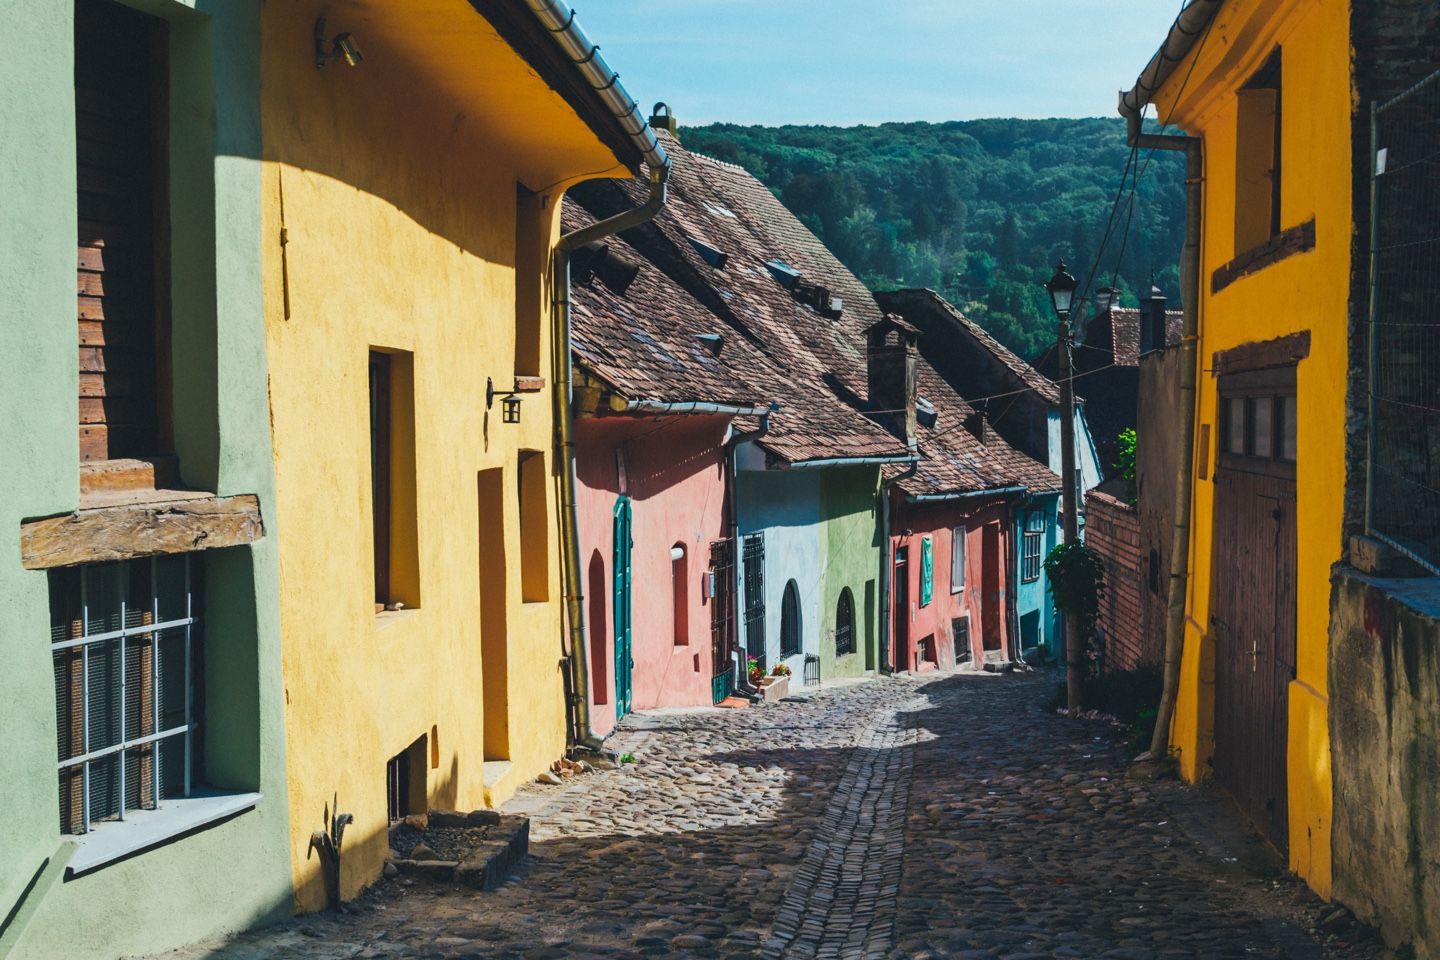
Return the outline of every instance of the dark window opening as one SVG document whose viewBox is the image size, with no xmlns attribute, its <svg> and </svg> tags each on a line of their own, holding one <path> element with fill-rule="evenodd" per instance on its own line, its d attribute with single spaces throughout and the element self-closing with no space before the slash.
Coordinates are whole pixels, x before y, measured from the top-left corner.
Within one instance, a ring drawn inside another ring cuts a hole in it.
<svg viewBox="0 0 1440 960">
<path fill-rule="evenodd" d="M 404 750 L 389 760 L 386 767 L 387 813 L 389 821 L 393 823 L 413 814 L 424 813 L 427 807 L 426 784 L 426 762 L 428 750 L 426 736 L 422 735 Z"/>
<path fill-rule="evenodd" d="M 1235 251 L 1237 255 L 1261 245 L 1280 233 L 1281 173 L 1281 54 L 1278 47 L 1259 70 L 1237 93 Z"/>
<path fill-rule="evenodd" d="M 952 639 L 956 664 L 969 663 L 973 656 L 971 646 L 969 616 L 952 619 Z"/>
<path fill-rule="evenodd" d="M 522 451 L 519 456 L 519 505 L 522 597 L 524 602 L 542 602 L 549 600 L 549 556 L 548 509 L 547 505 L 548 479 L 545 454 L 540 451 Z"/>
<path fill-rule="evenodd" d="M 763 534 L 756 533 L 745 536 L 743 543 L 743 564 L 745 616 L 746 651 L 749 657 L 761 660 L 762 667 L 765 655 L 765 642 L 764 553 Z"/>
<path fill-rule="evenodd" d="M 782 599 L 781 624 L 781 657 L 787 657 L 799 654 L 802 648 L 801 633 L 801 614 L 797 583 L 793 579 L 787 582 Z"/>
<path fill-rule="evenodd" d="M 372 351 L 369 356 L 369 399 L 374 587 L 376 608 L 382 608 L 390 603 L 391 468 L 392 409 L 391 388 L 391 358 L 388 354 Z"/>
<path fill-rule="evenodd" d="M 79 408 L 80 461 L 151 457 L 169 451 L 168 194 L 167 131 L 168 89 L 167 24 L 110 1 L 75 4 L 75 90 L 77 149 Z"/>
<path fill-rule="evenodd" d="M 675 543 L 671 549 L 672 589 L 672 636 L 674 646 L 685 646 L 689 644 L 689 620 L 688 567 L 686 550 L 682 543 Z"/>
<path fill-rule="evenodd" d="M 847 587 L 842 589 L 837 605 L 835 635 L 835 652 L 837 656 L 855 653 L 855 621 L 853 597 L 851 590 Z"/>
</svg>

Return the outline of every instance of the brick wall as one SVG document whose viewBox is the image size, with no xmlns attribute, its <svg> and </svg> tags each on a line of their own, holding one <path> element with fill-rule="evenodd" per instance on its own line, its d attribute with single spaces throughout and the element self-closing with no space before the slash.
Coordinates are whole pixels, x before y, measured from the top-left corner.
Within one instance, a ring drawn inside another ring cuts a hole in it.
<svg viewBox="0 0 1440 960">
<path fill-rule="evenodd" d="M 1155 660 L 1154 644 L 1145 643 L 1142 610 L 1143 572 L 1139 518 L 1134 507 L 1097 489 L 1086 494 L 1085 542 L 1104 559 L 1106 582 L 1098 624 L 1103 644 L 1104 668 L 1111 670 L 1132 669 L 1141 663 Z"/>
</svg>

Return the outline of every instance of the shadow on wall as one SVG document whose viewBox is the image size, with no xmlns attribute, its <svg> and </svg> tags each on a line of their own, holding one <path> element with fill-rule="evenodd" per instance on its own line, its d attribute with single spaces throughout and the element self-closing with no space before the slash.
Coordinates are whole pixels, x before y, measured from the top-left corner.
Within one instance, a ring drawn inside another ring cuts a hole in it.
<svg viewBox="0 0 1440 960">
<path fill-rule="evenodd" d="M 507 174 L 484 164 L 463 164 L 458 158 L 493 155 L 494 144 L 486 142 L 483 128 L 455 110 L 455 93 L 427 85 L 427 77 L 377 29 L 362 36 L 366 56 L 362 67 L 315 69 L 313 51 L 315 18 L 324 9 L 308 2 L 265 7 L 262 41 L 266 49 L 291 51 L 291 55 L 267 54 L 264 84 L 293 93 L 265 98 L 263 159 L 342 182 L 362 193 L 385 200 L 429 232 L 494 265 L 515 266 L 515 231 L 494 229 L 495 223 L 510 223 L 514 215 L 514 188 L 496 189 Z M 292 177 L 283 177 L 283 190 L 293 191 L 305 188 Z M 338 30 L 348 15 L 330 11 L 330 20 Z M 474 209 L 489 200 L 493 209 Z"/>
</svg>

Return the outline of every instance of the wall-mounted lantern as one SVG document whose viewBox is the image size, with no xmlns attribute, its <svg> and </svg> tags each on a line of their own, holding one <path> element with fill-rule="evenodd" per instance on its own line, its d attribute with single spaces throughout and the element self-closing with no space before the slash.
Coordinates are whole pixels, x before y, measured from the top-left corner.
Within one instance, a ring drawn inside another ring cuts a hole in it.
<svg viewBox="0 0 1440 960">
<path fill-rule="evenodd" d="M 317 68 L 323 68 L 328 62 L 339 60 L 351 67 L 356 67 L 363 59 L 363 55 L 350 32 L 342 32 L 330 39 L 326 27 L 326 21 L 323 17 L 316 20 L 315 28 L 315 63 Z"/>
<path fill-rule="evenodd" d="M 486 402 L 487 410 L 493 407 L 494 398 L 502 396 L 502 422 L 507 423 L 519 423 L 521 419 L 521 400 L 516 391 L 498 391 L 494 388 L 493 379 L 487 377 Z"/>
</svg>

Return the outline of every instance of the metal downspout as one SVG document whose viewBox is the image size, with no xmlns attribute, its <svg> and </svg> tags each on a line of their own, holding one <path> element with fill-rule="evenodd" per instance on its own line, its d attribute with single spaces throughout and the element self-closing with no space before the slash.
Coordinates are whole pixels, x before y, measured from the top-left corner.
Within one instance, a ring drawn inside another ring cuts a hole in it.
<svg viewBox="0 0 1440 960">
<path fill-rule="evenodd" d="M 877 662 L 880 673 L 894 674 L 894 665 L 891 659 L 892 622 L 890 614 L 893 570 L 893 560 L 890 527 L 890 516 L 891 506 L 890 489 L 896 484 L 914 476 L 918 469 L 918 457 L 901 473 L 888 480 L 882 477 L 880 489 L 881 535 L 881 567 L 880 576 L 881 592 L 879 637 L 880 641 Z"/>
<path fill-rule="evenodd" d="M 663 164 L 650 168 L 650 194 L 645 204 L 561 237 L 554 252 L 554 333 L 552 337 L 552 364 L 557 384 L 554 394 L 555 414 L 561 458 L 560 471 L 560 521 L 562 540 L 562 567 L 566 608 L 568 644 L 561 652 L 568 663 L 571 744 L 598 751 L 605 739 L 592 731 L 589 704 L 589 684 L 579 538 L 573 410 L 574 384 L 570 308 L 570 268 L 572 252 L 580 246 L 651 220 L 665 204 L 670 161 L 662 152 Z"/>
<path fill-rule="evenodd" d="M 630 139 L 648 167 L 650 191 L 647 201 L 641 206 L 560 237 L 553 260 L 554 313 L 552 335 L 552 369 L 556 383 L 554 398 L 559 448 L 563 463 L 559 465 L 561 508 L 562 569 L 567 612 L 568 650 L 562 642 L 562 659 L 567 662 L 568 705 L 571 745 L 597 749 L 604 741 L 591 730 L 581 579 L 573 424 L 573 366 L 570 317 L 570 260 L 573 249 L 652 219 L 664 205 L 671 162 L 641 110 L 576 21 L 574 11 L 562 0 L 526 0 L 526 5 Z"/>
<path fill-rule="evenodd" d="M 779 404 L 772 402 L 768 410 L 761 416 L 759 428 L 748 433 L 733 435 L 726 443 L 725 459 L 730 535 L 734 553 L 732 568 L 732 617 L 736 650 L 748 658 L 748 646 L 741 643 L 742 612 L 744 600 L 742 594 L 744 585 L 743 554 L 740 541 L 736 461 L 738 448 L 741 443 L 755 441 L 766 435 L 770 428 L 770 414 L 779 409 Z M 738 670 L 739 678 L 736 688 L 754 691 L 749 682 L 747 668 Z"/>
<path fill-rule="evenodd" d="M 1121 113 L 1126 117 L 1130 145 L 1140 149 L 1183 150 L 1186 155 L 1186 229 L 1181 268 L 1184 294 L 1179 401 L 1180 415 L 1176 481 L 1174 495 L 1164 658 L 1164 685 L 1150 748 L 1139 760 L 1153 760 L 1168 757 L 1171 726 L 1178 689 L 1181 656 L 1183 651 L 1193 489 L 1196 418 L 1197 351 L 1200 290 L 1200 256 L 1204 168 L 1203 141 L 1196 137 L 1141 133 L 1143 105 L 1137 108 L 1121 97 Z"/>
</svg>

